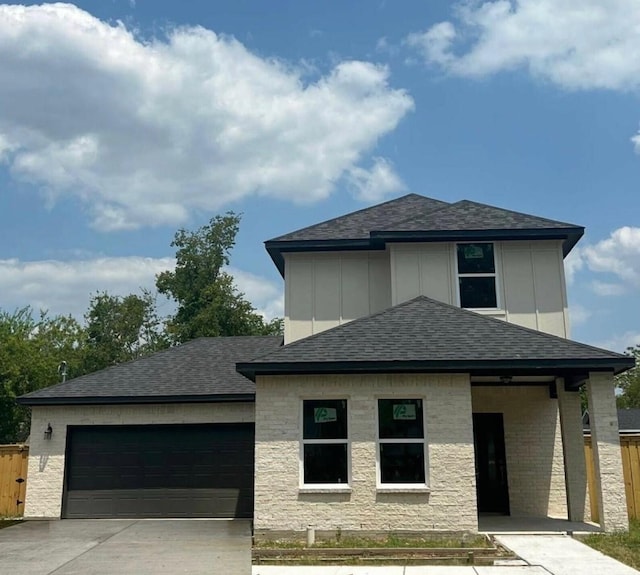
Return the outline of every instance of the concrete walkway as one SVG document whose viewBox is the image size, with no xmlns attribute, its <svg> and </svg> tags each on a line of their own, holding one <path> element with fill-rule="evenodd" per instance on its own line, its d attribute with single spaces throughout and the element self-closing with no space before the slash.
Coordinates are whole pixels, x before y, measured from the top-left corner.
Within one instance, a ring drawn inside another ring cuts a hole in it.
<svg viewBox="0 0 640 575">
<path fill-rule="evenodd" d="M 640 572 L 617 561 L 597 551 L 570 537 L 562 535 L 497 535 L 496 539 L 502 544 L 530 564 L 543 566 L 550 573 L 554 575 L 638 575 Z"/>
<path fill-rule="evenodd" d="M 294 567 L 278 566 L 253 566 L 253 575 L 639 575 L 639 572 L 565 535 L 500 535 L 495 537 L 499 542 L 524 560 L 519 562 L 504 562 L 510 564 L 483 567 L 477 566 L 343 566 L 298 566 Z"/>
</svg>

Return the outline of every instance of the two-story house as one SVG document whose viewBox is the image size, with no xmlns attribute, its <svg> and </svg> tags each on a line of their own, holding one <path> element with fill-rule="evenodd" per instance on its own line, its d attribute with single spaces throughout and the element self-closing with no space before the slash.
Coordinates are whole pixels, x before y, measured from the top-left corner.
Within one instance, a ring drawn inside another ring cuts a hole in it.
<svg viewBox="0 0 640 575">
<path fill-rule="evenodd" d="M 448 203 L 412 194 L 267 241 L 266 248 L 285 281 L 285 337 L 206 338 L 33 393 L 19 400 L 33 409 L 26 517 L 253 517 L 256 535 L 305 531 L 309 525 L 320 530 L 365 531 L 477 531 L 479 512 L 584 520 L 587 488 L 579 389 L 587 386 L 601 524 L 606 531 L 628 528 L 612 376 L 634 366 L 631 358 L 570 340 L 563 260 L 583 234 L 582 227 L 466 201 Z"/>
</svg>

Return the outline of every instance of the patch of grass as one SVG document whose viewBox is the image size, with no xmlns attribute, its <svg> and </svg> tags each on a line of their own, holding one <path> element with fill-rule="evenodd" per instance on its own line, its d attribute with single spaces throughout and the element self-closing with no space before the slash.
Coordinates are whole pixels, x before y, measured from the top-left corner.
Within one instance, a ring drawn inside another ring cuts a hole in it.
<svg viewBox="0 0 640 575">
<path fill-rule="evenodd" d="M 254 565 L 309 566 L 315 566 L 326 565 L 355 566 L 372 565 L 376 566 L 439 565 L 454 566 L 469 565 L 468 560 L 461 558 L 450 558 L 428 561 L 428 562 L 421 558 L 416 560 L 406 559 L 396 559 L 355 557 L 341 558 L 337 560 L 335 557 L 328 558 L 310 557 L 307 556 L 293 559 L 281 560 L 276 560 L 254 563 Z M 492 561 L 486 563 L 486 565 L 491 565 Z M 476 563 L 477 566 L 482 563 Z"/>
<path fill-rule="evenodd" d="M 368 538 L 352 536 L 344 536 L 317 540 L 312 548 L 436 548 L 489 548 L 492 544 L 483 536 L 457 537 L 450 537 L 408 538 L 392 534 L 384 538 Z M 306 549 L 306 541 L 284 539 L 282 540 L 268 540 L 255 542 L 254 547 L 264 549 Z"/>
<path fill-rule="evenodd" d="M 636 569 L 640 569 L 640 521 L 634 520 L 630 522 L 630 529 L 628 533 L 596 534 L 591 534 L 586 536 L 580 537 L 580 540 L 591 547 L 624 563 Z"/>
</svg>

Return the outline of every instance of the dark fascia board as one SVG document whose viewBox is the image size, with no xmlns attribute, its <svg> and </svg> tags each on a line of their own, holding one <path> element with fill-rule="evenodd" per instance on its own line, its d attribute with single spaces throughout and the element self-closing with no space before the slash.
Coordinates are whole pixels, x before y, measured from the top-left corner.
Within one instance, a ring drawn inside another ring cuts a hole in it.
<svg viewBox="0 0 640 575">
<path fill-rule="evenodd" d="M 30 406 L 55 405 L 78 405 L 141 404 L 200 403 L 255 402 L 255 393 L 249 394 L 228 394 L 194 395 L 138 396 L 89 396 L 67 397 L 20 397 L 16 399 L 17 403 Z"/>
<path fill-rule="evenodd" d="M 563 256 L 567 255 L 584 233 L 584 227 L 571 227 L 569 228 L 528 229 L 462 230 L 456 231 L 452 230 L 434 231 L 372 231 L 370 235 L 372 240 L 380 242 L 421 242 L 491 240 L 495 241 L 508 240 L 539 240 L 550 239 L 563 240 Z"/>
<path fill-rule="evenodd" d="M 386 247 L 383 242 L 380 246 L 373 246 L 370 238 L 364 239 L 328 240 L 305 240 L 283 241 L 269 241 L 265 242 L 265 247 L 283 278 L 284 276 L 284 259 L 282 254 L 286 252 L 307 252 L 330 251 L 352 251 L 373 250 L 378 249 L 382 250 Z"/>
<path fill-rule="evenodd" d="M 531 240 L 552 239 L 563 240 L 563 254 L 565 258 L 585 232 L 583 227 L 565 228 L 504 230 L 416 231 L 372 231 L 369 238 L 334 240 L 318 240 L 268 241 L 264 243 L 266 249 L 280 273 L 284 278 L 284 259 L 282 254 L 286 252 L 347 251 L 368 250 L 385 250 L 387 242 L 406 243 L 448 241 L 468 241 L 481 240 L 490 241 L 513 240 Z"/>
<path fill-rule="evenodd" d="M 578 359 L 556 360 L 526 360 L 444 361 L 377 361 L 307 362 L 257 363 L 245 362 L 236 364 L 237 371 L 254 382 L 257 375 L 348 374 L 381 373 L 469 373 L 476 376 L 501 374 L 510 375 L 540 375 L 544 374 L 568 376 L 575 372 L 596 371 L 609 371 L 618 374 L 631 368 L 635 365 L 633 358 L 622 358 L 582 360 Z"/>
</svg>

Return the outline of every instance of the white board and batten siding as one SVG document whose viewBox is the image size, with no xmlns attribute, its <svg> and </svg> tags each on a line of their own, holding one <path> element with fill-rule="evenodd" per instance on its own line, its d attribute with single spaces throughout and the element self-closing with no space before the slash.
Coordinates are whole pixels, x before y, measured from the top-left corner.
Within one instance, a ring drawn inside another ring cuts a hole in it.
<svg viewBox="0 0 640 575">
<path fill-rule="evenodd" d="M 358 318 L 367 316 L 390 307 L 391 303 L 391 294 L 389 258 L 389 252 L 331 252 L 291 254 L 285 254 L 285 344 L 325 330 Z"/>
<path fill-rule="evenodd" d="M 541 241 L 521 241 L 495 242 L 496 270 L 498 309 L 476 311 L 523 326 L 563 337 L 569 337 L 565 282 L 561 242 L 553 240 Z M 459 305 L 457 289 L 456 251 L 454 243 L 426 243 L 422 244 L 397 244 L 390 247 L 392 303 L 396 305 L 420 295 L 424 295 L 445 303 Z"/>
<path fill-rule="evenodd" d="M 358 318 L 367 316 L 421 295 L 453 305 L 459 305 L 455 242 L 391 244 L 387 251 L 335 252 L 285 254 L 285 343 L 291 342 Z M 562 337 L 570 337 L 561 242 L 555 240 L 495 242 L 496 272 L 498 309 L 475 311 L 520 325 Z"/>
</svg>

